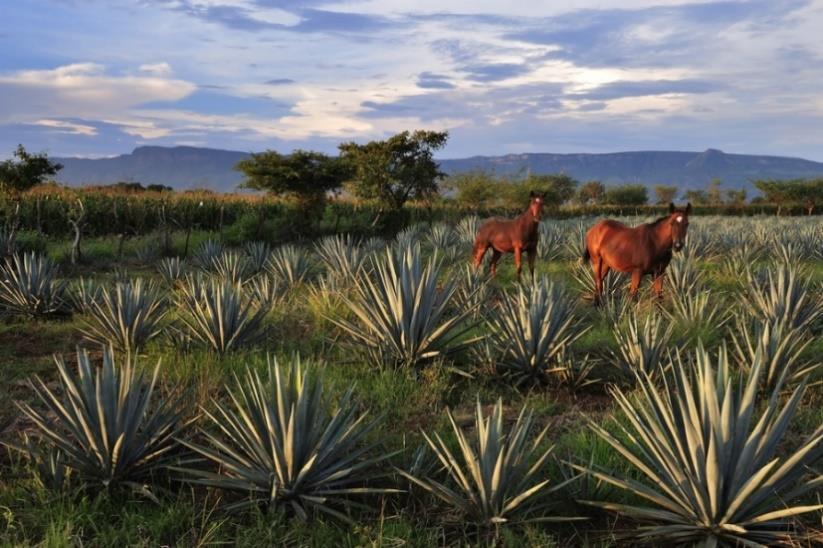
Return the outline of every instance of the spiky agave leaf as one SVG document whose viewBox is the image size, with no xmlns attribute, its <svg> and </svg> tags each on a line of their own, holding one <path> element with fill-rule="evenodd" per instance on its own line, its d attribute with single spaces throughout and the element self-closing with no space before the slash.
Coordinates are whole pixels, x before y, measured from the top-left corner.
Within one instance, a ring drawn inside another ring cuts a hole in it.
<svg viewBox="0 0 823 548">
<path fill-rule="evenodd" d="M 82 314 L 88 312 L 91 308 L 93 303 L 99 300 L 102 293 L 102 287 L 99 283 L 92 279 L 81 278 L 69 285 L 68 294 L 73 310 Z"/>
<path fill-rule="evenodd" d="M 195 277 L 188 277 L 182 288 L 182 295 L 178 302 L 183 313 L 181 319 L 191 336 L 203 343 L 213 351 L 222 354 L 253 343 L 259 340 L 265 333 L 264 319 L 268 309 L 257 308 L 241 286 L 226 281 L 212 280 L 200 283 Z"/>
<path fill-rule="evenodd" d="M 257 274 L 263 271 L 269 259 L 271 252 L 271 248 L 266 242 L 254 241 L 246 244 L 244 249 L 248 264 L 250 273 L 253 274 Z"/>
<path fill-rule="evenodd" d="M 312 265 L 308 254 L 301 248 L 291 245 L 284 245 L 275 249 L 271 254 L 268 262 L 266 268 L 270 273 L 289 286 L 297 285 L 307 279 L 311 273 Z"/>
<path fill-rule="evenodd" d="M 214 429 L 202 431 L 205 444 L 182 441 L 186 446 L 218 467 L 218 471 L 205 470 L 201 467 L 180 468 L 193 482 L 246 495 L 245 499 L 230 505 L 229 510 L 258 504 L 287 506 L 305 520 L 310 510 L 317 510 L 347 520 L 347 516 L 339 508 L 345 509 L 355 504 L 349 496 L 392 492 L 393 490 L 367 486 L 379 463 L 393 454 L 369 456 L 378 445 L 366 440 L 378 421 L 368 422 L 366 414 L 359 414 L 352 400 L 352 388 L 345 392 L 335 407 L 326 399 L 322 379 L 314 370 L 302 366 L 296 356 L 285 374 L 276 360 L 269 360 L 268 379 L 264 381 L 254 369 L 248 367 L 243 378 L 236 378 L 235 389 L 229 394 L 231 402 L 213 401 L 215 411 L 203 409 Z"/>
<path fill-rule="evenodd" d="M 673 330 L 671 323 L 664 327 L 662 318 L 656 314 L 649 314 L 641 325 L 636 312 L 631 314 L 627 321 L 614 327 L 613 332 L 618 348 L 618 352 L 614 354 L 614 362 L 624 373 L 633 378 L 637 372 L 654 375 L 660 371 L 664 361 L 665 354 L 671 350 L 670 346 Z"/>
<path fill-rule="evenodd" d="M 770 393 L 778 384 L 801 381 L 810 373 L 821 365 L 807 362 L 803 358 L 803 353 L 812 341 L 802 329 L 792 329 L 779 320 L 771 320 L 761 319 L 752 321 L 743 315 L 738 315 L 735 324 L 735 328 L 732 333 L 732 338 L 735 360 L 741 369 L 748 372 L 752 363 L 762 363 L 764 368 L 761 389 Z"/>
<path fill-rule="evenodd" d="M 98 299 L 90 303 L 87 316 L 83 318 L 83 326 L 80 330 L 86 340 L 105 346 L 110 345 L 116 350 L 128 353 L 134 353 L 160 332 L 160 323 L 167 311 L 166 300 L 151 283 L 145 284 L 141 278 L 123 283 L 116 283 L 113 289 L 102 287 Z"/>
<path fill-rule="evenodd" d="M 254 305 L 262 309 L 270 310 L 284 297 L 285 291 L 278 279 L 266 274 L 261 274 L 249 280 L 244 287 L 248 291 L 250 298 Z"/>
<path fill-rule="evenodd" d="M 429 362 L 464 349 L 477 339 L 460 340 L 473 326 L 470 316 L 474 310 L 468 307 L 453 315 L 448 314 L 457 289 L 456 284 L 451 280 L 438 289 L 439 262 L 436 255 L 423 265 L 418 244 L 399 251 L 387 248 L 383 260 L 374 260 L 374 278 L 362 273 L 355 279 L 353 299 L 341 294 L 343 301 L 355 316 L 354 320 L 333 317 L 327 318 L 349 335 L 356 346 L 364 350 L 371 360 L 378 365 L 401 366 L 410 367 Z"/>
<path fill-rule="evenodd" d="M 674 294 L 670 302 L 670 309 L 663 309 L 666 316 L 673 321 L 679 321 L 691 326 L 698 326 L 703 325 L 717 327 L 724 325 L 729 319 L 729 315 L 723 311 L 715 295 L 708 291 Z"/>
<path fill-rule="evenodd" d="M 480 219 L 475 215 L 471 215 L 461 219 L 455 227 L 455 233 L 459 243 L 468 246 L 473 244 L 480 226 Z"/>
<path fill-rule="evenodd" d="M 545 277 L 540 277 L 530 286 L 519 286 L 515 294 L 503 299 L 498 308 L 488 319 L 490 330 L 489 339 L 499 358 L 499 368 L 504 374 L 513 376 L 519 384 L 524 382 L 545 381 L 549 375 L 561 369 L 556 359 L 563 349 L 583 335 L 586 329 L 581 326 L 576 316 L 574 300 L 563 290 Z"/>
<path fill-rule="evenodd" d="M 202 242 L 194 255 L 194 264 L 202 269 L 207 271 L 210 269 L 213 259 L 222 254 L 224 249 L 223 244 L 218 241 L 211 239 L 209 239 Z"/>
<path fill-rule="evenodd" d="M 211 258 L 209 263 L 204 266 L 204 271 L 214 276 L 218 279 L 224 281 L 234 284 L 242 284 L 250 274 L 249 264 L 245 256 L 236 251 L 224 251 Z"/>
<path fill-rule="evenodd" d="M 185 276 L 185 265 L 179 257 L 169 257 L 161 260 L 157 267 L 157 271 L 167 286 L 172 287 Z"/>
<path fill-rule="evenodd" d="M 58 270 L 56 264 L 47 257 L 32 253 L 16 254 L 12 257 L 6 259 L 4 267 L 0 271 L 0 303 L 12 313 L 33 317 L 44 317 L 64 312 L 67 307 L 65 299 L 65 292 L 66 282 L 57 279 Z"/>
<path fill-rule="evenodd" d="M 431 493 L 460 513 L 461 517 L 482 526 L 495 526 L 500 524 L 533 520 L 567 520 L 570 518 L 552 518 L 536 512 L 546 505 L 535 504 L 540 495 L 562 488 L 564 483 L 547 490 L 549 479 L 543 479 L 541 468 L 551 454 L 554 447 L 543 447 L 548 426 L 532 438 L 534 422 L 533 415 L 525 406 L 520 412 L 514 426 L 504 425 L 502 400 L 497 401 L 490 416 L 484 416 L 478 399 L 475 414 L 476 439 L 471 441 L 448 410 L 447 414 L 459 446 L 459 451 L 455 454 L 439 434 L 423 434 L 427 444 L 437 457 L 446 473 L 445 479 L 399 470 L 401 474 L 413 483 Z"/>
<path fill-rule="evenodd" d="M 695 265 L 695 261 L 684 258 L 680 255 L 675 255 L 669 265 L 664 279 L 674 295 L 678 295 L 691 294 L 700 289 L 702 281 L 702 275 L 697 269 Z"/>
<path fill-rule="evenodd" d="M 51 389 L 37 376 L 30 384 L 42 406 L 35 407 L 23 402 L 17 404 L 24 415 L 34 423 L 40 437 L 48 444 L 62 452 L 65 465 L 75 472 L 83 483 L 90 488 L 113 488 L 117 486 L 142 486 L 155 472 L 169 464 L 178 445 L 175 439 L 187 426 L 182 417 L 184 408 L 176 394 L 166 398 L 154 397 L 159 371 L 159 362 L 150 379 L 138 372 L 137 362 L 127 359 L 117 365 L 111 348 L 104 350 L 102 368 L 95 367 L 86 351 L 77 351 L 77 374 L 73 373 L 61 357 L 55 357 L 60 385 L 58 390 Z"/>
<path fill-rule="evenodd" d="M 682 363 L 672 368 L 673 380 L 659 387 L 650 375 L 637 371 L 637 384 L 640 389 L 640 403 L 618 388 L 612 389 L 615 400 L 628 421 L 619 438 L 593 422 L 590 426 L 622 456 L 639 470 L 642 480 L 623 479 L 600 469 L 579 467 L 601 480 L 631 493 L 647 502 L 648 506 L 602 502 L 590 503 L 634 518 L 644 523 L 633 533 L 637 538 L 657 543 L 720 545 L 771 546 L 791 543 L 794 535 L 792 517 L 803 513 L 819 510 L 823 505 L 789 505 L 805 493 L 823 486 L 823 476 L 805 479 L 810 464 L 823 455 L 823 426 L 788 455 L 779 449 L 805 391 L 805 385 L 798 386 L 784 404 L 778 393 L 783 388 L 779 383 L 764 405 L 757 400 L 764 364 L 759 361 L 751 364 L 749 372 L 737 383 L 731 378 L 728 357 L 723 346 L 715 361 L 701 345 L 697 352 L 693 371 Z"/>
<path fill-rule="evenodd" d="M 790 328 L 802 328 L 810 325 L 818 319 L 823 313 L 820 296 L 810 290 L 808 279 L 802 277 L 797 267 L 784 263 L 780 263 L 766 272 L 765 278 L 760 278 L 748 270 L 747 274 L 746 295 L 743 301 L 743 305 L 751 315 L 773 321 L 779 321 Z"/>
<path fill-rule="evenodd" d="M 329 277 L 353 280 L 366 265 L 367 253 L 353 239 L 350 235 L 339 235 L 325 237 L 315 244 L 315 250 L 326 268 L 326 273 Z"/>
</svg>

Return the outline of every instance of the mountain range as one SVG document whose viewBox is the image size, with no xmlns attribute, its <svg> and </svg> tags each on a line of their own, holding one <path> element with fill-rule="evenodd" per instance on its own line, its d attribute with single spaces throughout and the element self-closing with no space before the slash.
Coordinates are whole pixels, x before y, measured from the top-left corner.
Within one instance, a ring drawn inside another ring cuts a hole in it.
<svg viewBox="0 0 823 548">
<path fill-rule="evenodd" d="M 743 188 L 752 191 L 752 179 L 785 179 L 823 177 L 823 163 L 796 158 L 760 155 L 728 154 L 716 149 L 709 149 L 702 152 L 642 151 L 595 154 L 591 153 L 562 154 L 544 153 L 511 154 L 499 156 L 476 156 L 467 158 L 438 160 L 443 171 L 449 174 L 478 170 L 502 176 L 517 176 L 531 174 L 565 173 L 580 181 L 599 180 L 607 184 L 633 183 L 678 185 L 682 190 L 705 187 L 712 178 L 720 178 L 725 188 Z M 226 192 L 234 190 L 243 179 L 242 175 L 233 169 L 235 164 L 250 155 L 243 152 L 183 146 L 173 147 L 141 146 L 131 153 L 114 157 L 97 159 L 71 158 L 53 158 L 65 166 L 57 175 L 57 180 L 70 185 L 105 184 L 123 181 L 164 184 L 176 189 L 203 188 Z"/>
</svg>

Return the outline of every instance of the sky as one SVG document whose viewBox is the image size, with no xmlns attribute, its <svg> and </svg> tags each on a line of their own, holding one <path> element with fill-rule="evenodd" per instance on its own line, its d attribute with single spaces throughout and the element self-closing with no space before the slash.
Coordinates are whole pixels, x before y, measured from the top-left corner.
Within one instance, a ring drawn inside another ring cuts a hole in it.
<svg viewBox="0 0 823 548">
<path fill-rule="evenodd" d="M 704 150 L 711 147 L 734 153 L 783 155 L 823 160 L 823 0 L 682 1 L 676 0 L 533 0 L 527 1 L 463 0 L 0 0 L 0 157 L 8 157 L 17 144 L 56 156 L 102 157 L 126 153 L 142 145 L 192 145 L 245 151 L 311 149 L 334 154 L 339 142 L 377 140 L 407 129 L 449 130 L 450 138 L 441 158 L 533 152 L 608 152 L 634 150 Z"/>
</svg>

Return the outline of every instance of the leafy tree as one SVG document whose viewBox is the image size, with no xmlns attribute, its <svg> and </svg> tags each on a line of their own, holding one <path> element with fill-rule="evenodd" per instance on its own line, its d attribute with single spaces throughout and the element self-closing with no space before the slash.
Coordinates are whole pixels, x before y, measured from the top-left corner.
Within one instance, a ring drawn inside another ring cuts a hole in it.
<svg viewBox="0 0 823 548">
<path fill-rule="evenodd" d="M 296 199 L 301 209 L 306 211 L 323 204 L 326 192 L 340 188 L 349 174 L 345 164 L 340 159 L 317 152 L 300 150 L 295 150 L 288 156 L 269 150 L 258 154 L 252 154 L 250 158 L 238 162 L 234 169 L 242 172 L 247 180 L 241 185 L 245 188 L 267 191 L 272 194 L 290 196 Z"/>
<path fill-rule="evenodd" d="M 678 191 L 679 190 L 677 186 L 663 185 L 659 185 L 654 186 L 654 191 L 657 198 L 657 204 L 668 204 L 674 202 L 676 198 Z"/>
<path fill-rule="evenodd" d="M 501 181 L 496 180 L 487 173 L 480 171 L 473 171 L 454 175 L 449 177 L 444 189 L 454 194 L 454 198 L 460 206 L 476 211 L 488 209 L 493 206 L 499 197 Z"/>
<path fill-rule="evenodd" d="M 797 183 L 793 193 L 799 204 L 801 204 L 809 215 L 813 214 L 815 207 L 823 204 L 823 178 L 801 181 Z"/>
<path fill-rule="evenodd" d="M 585 183 L 580 187 L 577 193 L 577 201 L 583 205 L 593 205 L 602 203 L 604 199 L 606 190 L 605 185 L 599 181 L 593 180 Z"/>
<path fill-rule="evenodd" d="M 737 190 L 731 189 L 726 190 L 726 201 L 728 204 L 736 207 L 740 207 L 744 205 L 746 201 L 747 195 L 745 188 L 742 188 Z"/>
<path fill-rule="evenodd" d="M 22 145 L 18 145 L 13 154 L 13 158 L 0 163 L 0 192 L 10 194 L 18 194 L 24 192 L 41 183 L 48 177 L 56 174 L 63 166 L 48 159 L 45 153 L 34 154 L 28 153 Z"/>
<path fill-rule="evenodd" d="M 792 200 L 792 181 L 772 180 L 758 180 L 753 182 L 754 186 L 762 193 L 766 201 L 777 206 L 777 215 L 781 214 L 782 208 L 789 204 Z"/>
<path fill-rule="evenodd" d="M 623 184 L 625 185 L 612 186 L 607 188 L 605 196 L 605 203 L 613 205 L 635 206 L 647 204 L 648 200 L 648 189 L 643 184 Z"/>
<path fill-rule="evenodd" d="M 547 206 L 559 206 L 565 203 L 574 197 L 578 182 L 569 176 L 564 174 L 549 174 L 545 175 L 530 175 L 521 186 L 524 193 L 522 203 L 528 203 L 528 194 L 532 191 L 545 194 L 544 201 Z"/>
<path fill-rule="evenodd" d="M 376 200 L 380 205 L 381 212 L 388 211 L 400 211 L 408 200 L 432 198 L 438 190 L 437 181 L 446 175 L 439 170 L 439 166 L 433 159 L 434 152 L 445 146 L 449 133 L 419 130 L 412 133 L 405 131 L 382 141 L 373 141 L 362 145 L 352 142 L 344 143 L 339 146 L 341 156 L 351 168 L 354 175 L 350 190 L 358 197 L 367 200 Z"/>
<path fill-rule="evenodd" d="M 689 190 L 684 193 L 684 198 L 694 205 L 705 205 L 709 203 L 709 198 L 705 190 L 693 189 L 694 190 Z"/>
<path fill-rule="evenodd" d="M 719 205 L 723 203 L 722 191 L 721 189 L 722 181 L 718 178 L 714 178 L 709 182 L 706 194 L 707 196 L 708 203 L 712 205 Z"/>
</svg>

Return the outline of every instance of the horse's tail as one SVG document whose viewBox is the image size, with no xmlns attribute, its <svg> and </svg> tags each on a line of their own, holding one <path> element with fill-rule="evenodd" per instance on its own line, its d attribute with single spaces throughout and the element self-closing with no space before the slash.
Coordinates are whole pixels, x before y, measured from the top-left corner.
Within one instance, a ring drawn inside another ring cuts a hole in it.
<svg viewBox="0 0 823 548">
<path fill-rule="evenodd" d="M 584 250 L 582 256 L 582 261 L 584 264 L 589 261 L 590 261 L 590 253 L 588 247 L 588 245 L 584 243 Z"/>
</svg>

